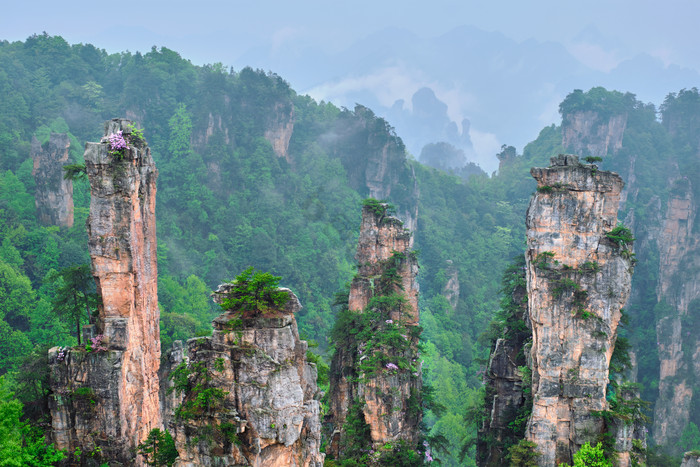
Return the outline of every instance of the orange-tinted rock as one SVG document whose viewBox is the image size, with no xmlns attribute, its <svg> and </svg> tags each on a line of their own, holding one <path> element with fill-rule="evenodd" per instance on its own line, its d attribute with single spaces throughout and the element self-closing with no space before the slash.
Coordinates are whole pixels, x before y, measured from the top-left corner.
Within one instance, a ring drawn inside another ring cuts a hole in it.
<svg viewBox="0 0 700 467">
<path fill-rule="evenodd" d="M 538 192 L 533 196 L 527 214 L 527 250 L 526 254 L 528 306 L 533 335 L 531 355 L 533 406 L 526 437 L 536 443 L 541 454 L 539 465 L 552 466 L 571 461 L 572 454 L 586 442 L 595 440 L 595 436 L 603 431 L 603 420 L 591 413 L 607 409 L 606 392 L 609 376 L 608 368 L 615 344 L 621 312 L 630 294 L 632 267 L 630 245 L 619 246 L 608 239 L 605 234 L 615 228 L 622 181 L 617 174 L 597 170 L 593 167 L 580 164 L 575 156 L 561 155 L 553 159 L 551 168 L 533 168 L 531 172 L 538 185 Z"/>
<path fill-rule="evenodd" d="M 415 410 L 415 403 L 419 408 L 422 385 L 420 366 L 417 361 L 418 334 L 414 332 L 419 321 L 418 304 L 417 261 L 411 251 L 411 234 L 398 219 L 386 214 L 386 204 L 375 210 L 369 206 L 364 207 L 357 254 L 358 273 L 351 283 L 348 307 L 351 312 L 362 313 L 370 309 L 372 298 L 394 294 L 404 297 L 404 304 L 387 308 L 373 308 L 378 314 L 374 332 L 387 332 L 386 326 L 400 326 L 407 345 L 402 349 L 387 347 L 368 349 L 365 342 L 354 342 L 352 346 L 336 346 L 331 366 L 330 385 L 330 413 L 328 420 L 332 430 L 328 451 L 338 458 L 343 458 L 342 445 L 344 427 L 351 405 L 357 402 L 361 405 L 363 417 L 371 432 L 371 443 L 366 449 L 380 450 L 382 446 L 404 442 L 414 449 L 420 434 L 421 409 Z M 371 352 L 381 352 L 390 363 L 385 367 L 375 368 L 369 373 L 362 369 L 363 360 L 372 357 Z M 392 285 L 386 287 L 385 278 L 390 269 L 395 274 Z M 407 362 L 406 368 L 392 368 L 391 365 L 401 360 Z"/>
<path fill-rule="evenodd" d="M 49 141 L 43 146 L 34 136 L 31 145 L 31 156 L 33 160 L 33 174 L 36 185 L 35 202 L 39 221 L 45 225 L 54 225 L 68 227 L 72 227 L 74 220 L 73 191 L 72 181 L 64 179 L 63 166 L 70 164 L 69 153 L 70 140 L 66 134 L 51 133 Z"/>
<path fill-rule="evenodd" d="M 219 391 L 220 396 L 214 397 L 208 409 L 196 409 L 188 416 L 173 417 L 170 425 L 180 456 L 177 466 L 228 465 L 322 467 L 324 456 L 320 451 L 320 404 L 317 399 L 316 367 L 306 360 L 307 343 L 300 340 L 294 314 L 302 308 L 297 298 L 289 289 L 280 289 L 287 292 L 289 299 L 283 308 L 261 313 L 243 314 L 239 311 L 227 311 L 214 320 L 214 331 L 212 337 L 189 339 L 188 344 L 189 366 L 192 383 L 183 395 L 184 404 L 190 403 L 197 398 L 197 392 L 191 388 L 200 383 L 209 391 Z M 215 301 L 229 290 L 230 284 L 222 284 L 215 294 Z"/>
<path fill-rule="evenodd" d="M 159 314 L 157 302 L 157 280 L 155 202 L 157 172 L 146 143 L 131 141 L 122 159 L 109 154 L 108 136 L 121 130 L 128 139 L 130 121 L 115 118 L 105 124 L 105 136 L 100 143 L 87 143 L 85 154 L 86 167 L 91 187 L 91 203 L 88 221 L 88 246 L 98 293 L 101 299 L 95 333 L 100 336 L 106 350 L 87 353 L 83 348 L 69 349 L 65 358 L 59 359 L 58 349 L 50 350 L 51 385 L 54 396 L 52 407 L 53 436 L 58 448 L 71 450 L 79 446 L 84 453 L 99 445 L 105 459 L 116 460 L 132 465 L 140 465 L 141 459 L 135 457 L 136 446 L 146 438 L 150 429 L 162 427 L 158 397 L 160 353 Z M 62 396 L 77 389 L 95 394 L 91 411 L 85 412 Z"/>
</svg>

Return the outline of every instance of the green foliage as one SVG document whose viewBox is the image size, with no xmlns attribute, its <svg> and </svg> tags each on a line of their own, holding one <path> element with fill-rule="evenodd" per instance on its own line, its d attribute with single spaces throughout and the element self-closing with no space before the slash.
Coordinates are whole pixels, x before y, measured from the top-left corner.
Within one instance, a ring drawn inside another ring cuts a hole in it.
<svg viewBox="0 0 700 467">
<path fill-rule="evenodd" d="M 63 166 L 64 175 L 63 178 L 67 180 L 78 181 L 87 180 L 87 176 L 86 167 L 84 163 L 79 163 L 77 164 L 70 164 Z"/>
<path fill-rule="evenodd" d="M 508 453 L 510 460 L 510 467 L 534 467 L 538 466 L 537 460 L 541 454 L 537 450 L 537 445 L 533 442 L 522 439 L 518 444 L 516 444 L 510 447 Z"/>
<path fill-rule="evenodd" d="M 395 214 L 396 210 L 395 206 L 384 201 L 380 201 L 373 198 L 367 198 L 362 201 L 362 205 L 368 208 L 378 217 L 382 219 L 386 216 Z"/>
<path fill-rule="evenodd" d="M 138 453 L 143 456 L 146 465 L 155 466 L 165 466 L 169 467 L 173 465 L 178 455 L 173 438 L 167 430 L 162 431 L 158 428 L 154 428 L 149 433 L 146 439 L 138 445 Z"/>
<path fill-rule="evenodd" d="M 629 245 L 635 240 L 632 233 L 630 229 L 626 227 L 619 223 L 613 230 L 605 234 L 608 239 L 615 243 L 619 247 L 624 248 Z"/>
<path fill-rule="evenodd" d="M 368 446 L 372 445 L 370 426 L 365 421 L 362 402 L 356 399 L 350 406 L 343 427 L 340 440 L 341 466 L 360 465 L 369 465 L 369 453 Z"/>
<path fill-rule="evenodd" d="M 0 378 L 0 467 L 21 467 L 26 466 L 49 467 L 66 457 L 62 451 L 57 451 L 54 446 L 45 444 L 43 433 L 22 420 L 22 403 L 13 398 L 13 394 L 7 389 L 7 384 L 4 378 Z"/>
<path fill-rule="evenodd" d="M 199 419 L 204 419 L 220 408 L 223 401 L 228 392 L 216 387 L 209 386 L 212 379 L 212 373 L 203 362 L 195 362 L 188 365 L 184 361 L 170 373 L 169 377 L 174 383 L 168 391 L 183 395 L 183 401 L 175 410 L 175 417 L 182 420 Z"/>
<path fill-rule="evenodd" d="M 600 162 L 603 160 L 602 157 L 596 156 L 588 156 L 583 159 L 587 162 L 587 163 L 592 164 L 596 162 Z"/>
<path fill-rule="evenodd" d="M 255 271 L 253 267 L 249 267 L 235 278 L 232 282 L 232 287 L 223 301 L 221 305 L 222 309 L 246 312 L 251 311 L 259 313 L 264 313 L 284 307 L 289 298 L 289 294 L 285 291 L 279 290 L 278 288 L 280 277 L 273 276 L 272 274 Z"/>
<path fill-rule="evenodd" d="M 98 298 L 95 288 L 94 280 L 87 264 L 83 264 L 65 268 L 60 271 L 49 274 L 48 279 L 57 286 L 53 302 L 53 308 L 56 313 L 70 320 L 75 323 L 78 342 L 80 345 L 81 335 L 80 328 L 83 321 L 88 319 L 91 323 L 93 319 L 92 312 L 96 308 Z"/>
<path fill-rule="evenodd" d="M 600 442 L 595 446 L 591 446 L 590 443 L 585 443 L 573 457 L 574 464 L 573 467 L 612 467 L 612 462 L 605 457 L 603 447 Z M 559 464 L 563 467 L 571 467 L 566 464 Z"/>
</svg>

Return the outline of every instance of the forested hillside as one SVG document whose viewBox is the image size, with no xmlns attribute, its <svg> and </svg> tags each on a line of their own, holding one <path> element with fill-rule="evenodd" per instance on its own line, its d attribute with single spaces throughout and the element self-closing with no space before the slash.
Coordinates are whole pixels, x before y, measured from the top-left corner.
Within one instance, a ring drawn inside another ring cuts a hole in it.
<svg viewBox="0 0 700 467">
<path fill-rule="evenodd" d="M 81 164 L 84 141 L 99 141 L 104 120 L 119 116 L 135 120 L 149 142 L 159 172 L 157 200 L 158 276 L 162 345 L 208 333 L 217 310 L 209 297 L 210 291 L 250 266 L 282 276 L 281 285 L 292 288 L 304 307 L 297 317 L 302 337 L 318 342 L 317 352 L 327 360 L 334 347 L 328 333 L 335 320 L 334 298 L 353 278 L 362 199 L 372 196 L 395 204 L 399 216 L 414 233 L 414 247 L 419 253 L 420 310 L 423 329 L 423 378 L 445 410 L 425 413 L 426 430 L 447 437 L 447 452 L 438 455 L 445 465 L 473 465 L 477 418 L 483 397 L 481 373 L 489 351 L 489 335 L 481 336 L 500 304 L 501 273 L 524 248 L 524 212 L 535 185 L 528 172 L 531 166 L 546 166 L 550 156 L 564 151 L 563 136 L 571 123 L 548 127 L 517 156 L 513 148 L 503 147 L 499 172 L 491 178 L 476 174 L 467 180 L 416 163 L 390 125 L 361 105 L 349 110 L 296 94 L 280 76 L 255 69 L 230 70 L 219 64 L 196 67 L 172 50 L 154 48 L 148 53 L 109 54 L 90 45 L 69 45 L 61 38 L 44 34 L 16 43 L 0 42 L 0 348 L 0 371 L 5 374 L 5 384 L 25 406 L 25 414 L 41 424 L 46 422 L 45 401 L 46 387 L 45 358 L 47 347 L 77 344 L 77 328 L 92 319 L 91 277 L 77 273 L 88 261 L 85 223 L 90 197 L 86 179 L 73 179 L 74 225 L 68 228 L 39 223 L 34 195 L 44 188 L 35 183 L 31 150 L 33 137 L 46 149 L 52 132 L 69 135 L 71 163 Z M 620 148 L 605 152 L 601 167 L 618 171 L 629 183 L 624 211 L 640 238 L 645 228 L 662 222 L 649 206 L 665 203 L 675 191 L 690 190 L 697 201 L 699 108 L 697 90 L 672 94 L 662 106 L 662 122 L 657 121 L 654 106 L 638 102 L 633 96 L 601 90 L 571 94 L 560 108 L 564 116 L 580 111 L 627 115 Z M 638 376 L 648 401 L 658 398 L 659 356 L 655 354 L 656 323 L 665 316 L 657 293 L 659 252 L 639 248 L 627 337 L 637 349 Z M 697 404 L 682 430 L 689 446 L 699 448 Z M 698 300 L 689 299 L 678 319 L 689 320 Z M 688 182 L 671 180 L 671 174 L 683 174 Z M 686 338 L 682 345 L 698 345 Z"/>
</svg>

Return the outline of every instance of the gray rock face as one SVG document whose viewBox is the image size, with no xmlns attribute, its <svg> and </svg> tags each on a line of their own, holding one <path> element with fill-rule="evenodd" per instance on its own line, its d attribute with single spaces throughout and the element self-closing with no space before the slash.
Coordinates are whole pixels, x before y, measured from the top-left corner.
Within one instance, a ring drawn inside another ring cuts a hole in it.
<svg viewBox="0 0 700 467">
<path fill-rule="evenodd" d="M 533 335 L 532 356 L 532 373 L 533 411 L 528 426 L 526 438 L 535 442 L 542 454 L 539 461 L 541 466 L 552 466 L 564 462 L 570 463 L 572 454 L 585 442 L 592 441 L 604 428 L 602 419 L 591 413 L 608 409 L 606 390 L 610 360 L 614 349 L 621 312 L 630 294 L 632 266 L 631 245 L 618 245 L 605 236 L 615 228 L 622 181 L 618 175 L 580 164 L 575 156 L 562 155 L 552 159 L 551 168 L 535 168 L 530 171 L 538 184 L 538 192 L 533 196 L 527 214 L 527 250 L 526 254 L 528 306 Z"/>
<path fill-rule="evenodd" d="M 307 344 L 299 339 L 296 322 L 293 313 L 301 309 L 298 299 L 289 289 L 283 289 L 290 297 L 283 309 L 254 314 L 228 311 L 214 320 L 214 331 L 211 338 L 197 338 L 188 340 L 190 383 L 183 395 L 183 405 L 169 425 L 180 454 L 179 466 L 251 465 L 256 466 L 299 466 L 322 467 L 324 456 L 320 452 L 320 404 L 317 399 L 316 367 L 306 360 Z M 188 416 L 183 409 L 196 400 L 198 392 L 194 387 L 200 383 L 210 392 L 217 391 L 220 396 L 213 398 L 210 407 L 195 407 Z M 224 284 L 215 292 L 216 300 L 230 289 L 230 284 Z"/>
<path fill-rule="evenodd" d="M 700 467 L 700 452 L 694 451 L 685 453 L 681 466 L 682 467 Z"/>
<path fill-rule="evenodd" d="M 72 227 L 74 219 L 73 192 L 72 180 L 64 180 L 63 166 L 70 164 L 69 151 L 70 142 L 67 134 L 52 133 L 48 142 L 43 147 L 36 138 L 32 138 L 31 149 L 31 156 L 33 160 L 33 168 L 32 172 L 36 185 L 35 202 L 39 221 L 45 225 L 54 225 Z"/>
</svg>

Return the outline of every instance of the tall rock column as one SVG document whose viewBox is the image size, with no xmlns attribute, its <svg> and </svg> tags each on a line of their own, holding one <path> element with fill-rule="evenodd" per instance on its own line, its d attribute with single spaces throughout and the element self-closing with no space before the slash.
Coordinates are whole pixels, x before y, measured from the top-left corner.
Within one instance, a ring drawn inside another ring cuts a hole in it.
<svg viewBox="0 0 700 467">
<path fill-rule="evenodd" d="M 49 140 L 43 147 L 34 136 L 31 145 L 31 156 L 33 160 L 33 167 L 32 174 L 35 180 L 36 186 L 35 202 L 39 221 L 45 225 L 54 225 L 72 227 L 74 220 L 73 191 L 72 181 L 64 179 L 63 166 L 70 162 L 69 155 L 70 140 L 66 134 L 52 133 Z"/>
<path fill-rule="evenodd" d="M 543 467 L 571 461 L 572 455 L 584 442 L 593 441 L 604 429 L 604 421 L 592 412 L 607 410 L 606 390 L 609 380 L 609 365 L 616 341 L 621 312 L 630 294 L 632 265 L 630 245 L 612 240 L 605 234 L 616 228 L 619 202 L 623 181 L 617 174 L 598 170 L 595 166 L 579 164 L 577 156 L 562 155 L 553 158 L 550 168 L 532 168 L 531 173 L 539 185 L 527 211 L 527 250 L 526 254 L 528 306 L 532 329 L 532 381 L 533 407 L 526 438 L 536 443 L 541 454 L 539 462 Z"/>
<path fill-rule="evenodd" d="M 307 343 L 299 338 L 295 314 L 302 308 L 299 299 L 288 289 L 275 289 L 287 297 L 284 305 L 274 305 L 265 311 L 235 307 L 228 309 L 213 321 L 214 330 L 211 337 L 194 338 L 188 341 L 189 362 L 181 364 L 171 371 L 169 378 L 175 383 L 174 390 L 182 396 L 169 425 L 179 452 L 178 467 L 243 465 L 273 467 L 322 467 L 324 455 L 320 453 L 321 439 L 320 404 L 317 399 L 316 366 L 306 360 Z M 215 294 L 215 302 L 221 303 L 234 294 L 235 283 L 221 284 Z"/>
<path fill-rule="evenodd" d="M 364 205 L 357 256 L 358 273 L 351 283 L 347 308 L 341 312 L 333 332 L 335 348 L 330 377 L 330 412 L 329 420 L 332 430 L 329 451 L 334 457 L 343 459 L 360 445 L 379 456 L 387 455 L 388 446 L 394 449 L 415 449 L 420 433 L 419 425 L 422 417 L 421 395 L 422 383 L 417 348 L 420 331 L 418 305 L 417 261 L 410 248 L 411 235 L 400 220 L 388 214 L 386 204 L 371 202 Z M 347 426 L 367 426 L 367 439 L 349 439 Z"/>
<path fill-rule="evenodd" d="M 105 123 L 105 135 L 99 143 L 87 143 L 85 153 L 86 168 L 91 187 L 91 205 L 87 225 L 92 271 L 101 301 L 96 326 L 86 326 L 85 335 L 92 336 L 91 348 L 51 349 L 49 356 L 51 371 L 51 388 L 52 438 L 59 448 L 74 452 L 77 447 L 82 453 L 135 465 L 141 462 L 135 455 L 137 445 L 145 439 L 151 429 L 161 427 L 158 392 L 159 388 L 158 369 L 160 361 L 159 315 L 157 289 L 155 203 L 157 171 L 145 141 L 132 131 L 131 121 L 114 119 Z M 121 155 L 110 154 L 109 137 L 121 132 L 128 145 Z"/>
</svg>

